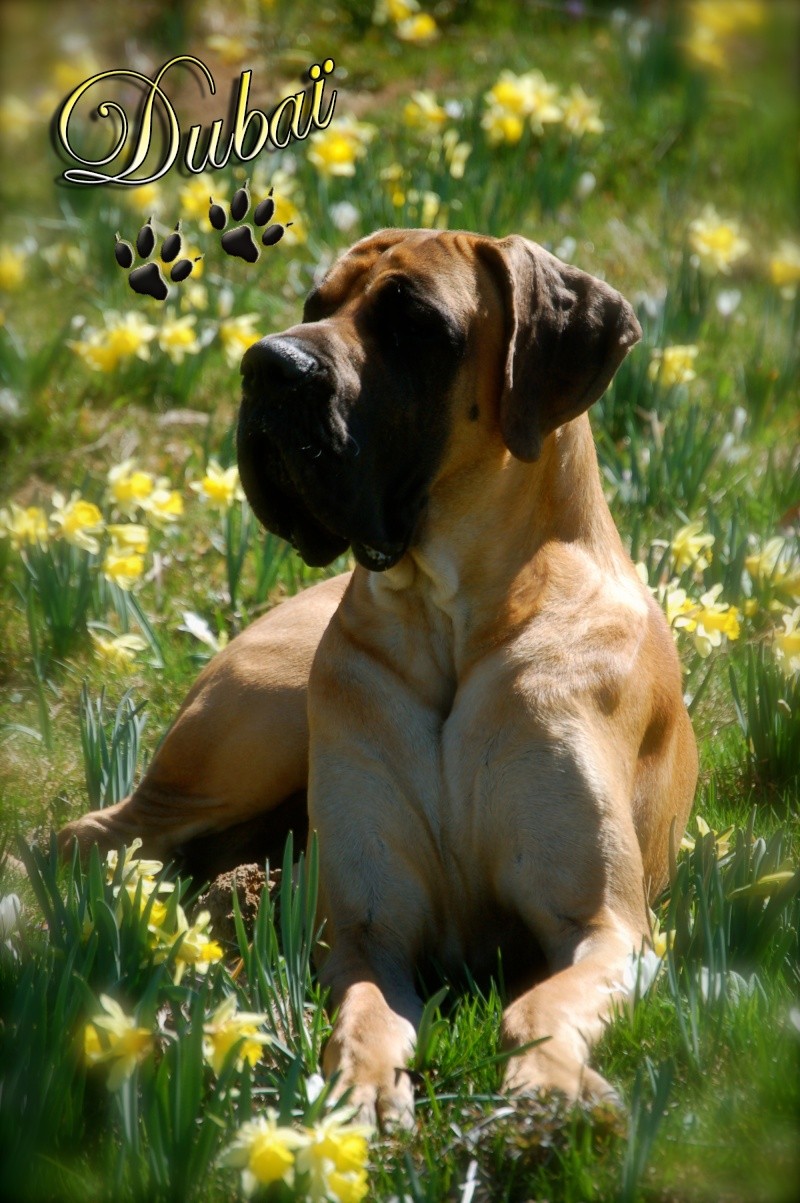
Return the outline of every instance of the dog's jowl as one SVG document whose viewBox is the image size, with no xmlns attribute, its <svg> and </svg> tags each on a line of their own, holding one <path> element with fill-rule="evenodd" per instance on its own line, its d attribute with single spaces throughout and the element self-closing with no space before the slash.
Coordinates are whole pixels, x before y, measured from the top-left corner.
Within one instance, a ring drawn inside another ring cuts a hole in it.
<svg viewBox="0 0 800 1203">
<path fill-rule="evenodd" d="M 125 802 L 71 824 L 63 837 L 110 844 L 141 835 L 147 849 L 163 855 L 201 835 L 289 817 L 307 792 L 308 821 L 319 837 L 321 917 L 326 921 L 326 953 L 320 967 L 339 1012 L 324 1062 L 366 1117 L 407 1124 L 414 1106 L 407 1066 L 422 1008 L 414 972 L 422 957 L 478 969 L 495 964 L 498 948 L 521 969 L 543 955 L 548 973 L 523 989 L 502 1017 L 505 1047 L 527 1049 L 509 1059 L 505 1085 L 514 1091 L 556 1088 L 572 1098 L 609 1094 L 611 1087 L 587 1064 L 631 955 L 648 939 L 647 901 L 665 882 L 671 826 L 679 839 L 694 793 L 697 763 L 672 636 L 624 550 L 603 496 L 587 412 L 641 333 L 631 307 L 614 289 L 517 236 L 499 240 L 464 233 L 388 230 L 359 242 L 339 260 L 307 301 L 302 323 L 253 345 L 245 355 L 238 443 L 242 483 L 257 516 L 312 564 L 325 565 L 350 548 L 358 566 L 275 608 L 214 659 L 196 684 L 136 792 Z"/>
</svg>

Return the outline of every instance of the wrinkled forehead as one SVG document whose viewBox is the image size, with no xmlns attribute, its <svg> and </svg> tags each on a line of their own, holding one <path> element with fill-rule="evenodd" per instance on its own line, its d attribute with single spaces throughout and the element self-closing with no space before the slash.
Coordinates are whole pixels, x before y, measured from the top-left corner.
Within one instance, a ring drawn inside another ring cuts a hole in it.
<svg viewBox="0 0 800 1203">
<path fill-rule="evenodd" d="M 474 303 L 475 262 L 471 236 L 459 233 L 425 230 L 385 230 L 359 241 L 339 258 L 306 301 L 306 320 L 315 320 L 371 292 L 387 277 L 403 277 L 411 281 L 433 301 L 445 306 L 456 316 L 470 312 Z"/>
</svg>

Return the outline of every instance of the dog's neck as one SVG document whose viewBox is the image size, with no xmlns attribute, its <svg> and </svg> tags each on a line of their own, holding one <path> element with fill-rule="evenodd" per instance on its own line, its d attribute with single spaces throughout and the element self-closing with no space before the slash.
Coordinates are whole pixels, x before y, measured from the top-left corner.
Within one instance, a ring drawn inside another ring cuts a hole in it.
<svg viewBox="0 0 800 1203">
<path fill-rule="evenodd" d="M 537 610 L 548 574 L 543 563 L 561 546 L 571 545 L 584 562 L 626 577 L 632 570 L 602 492 L 593 437 L 585 414 L 545 438 L 539 459 L 531 464 L 516 459 L 498 444 L 496 462 L 484 454 L 472 462 L 467 458 L 436 480 L 418 541 L 394 568 L 373 578 L 372 588 L 415 596 L 429 609 L 439 610 L 453 625 L 455 642 L 460 642 L 458 631 L 475 632 L 487 621 L 497 633 L 498 616 L 508 612 L 509 625 L 528 620 Z M 514 598 L 524 594 L 526 614 L 519 612 Z M 497 515 L 504 515 L 504 526 L 498 527 Z"/>
</svg>

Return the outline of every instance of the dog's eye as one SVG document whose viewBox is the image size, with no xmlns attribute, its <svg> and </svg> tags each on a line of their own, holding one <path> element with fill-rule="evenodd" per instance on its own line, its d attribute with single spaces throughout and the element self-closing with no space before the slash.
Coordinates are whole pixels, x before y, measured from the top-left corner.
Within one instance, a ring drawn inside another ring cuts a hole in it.
<svg viewBox="0 0 800 1203">
<path fill-rule="evenodd" d="M 400 282 L 393 282 L 382 290 L 376 310 L 376 323 L 379 334 L 396 346 L 400 346 L 411 340 L 417 343 L 421 340 L 435 337 L 438 329 L 438 316 L 432 308 L 424 303 L 413 293 Z"/>
<path fill-rule="evenodd" d="M 325 301 L 319 288 L 314 288 L 306 299 L 303 311 L 303 323 L 315 322 L 321 320 L 329 314 L 330 306 Z"/>
</svg>

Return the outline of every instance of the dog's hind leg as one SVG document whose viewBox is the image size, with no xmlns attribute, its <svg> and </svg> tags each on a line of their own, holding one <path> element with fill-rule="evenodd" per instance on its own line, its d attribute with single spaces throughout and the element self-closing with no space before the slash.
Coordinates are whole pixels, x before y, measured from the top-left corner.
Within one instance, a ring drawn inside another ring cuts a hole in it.
<svg viewBox="0 0 800 1203">
<path fill-rule="evenodd" d="M 511 1092 L 533 1093 L 556 1090 L 571 1100 L 616 1100 L 616 1092 L 588 1063 L 591 1052 L 613 1014 L 615 1003 L 624 1003 L 628 995 L 631 959 L 641 947 L 645 936 L 607 910 L 595 917 L 572 953 L 569 964 L 513 1002 L 504 1013 L 501 1032 L 503 1047 L 512 1053 L 505 1075 L 504 1088 Z"/>
<path fill-rule="evenodd" d="M 248 627 L 208 664 L 193 686 L 137 788 L 129 797 L 110 807 L 90 813 L 67 825 L 59 834 L 60 845 L 67 853 L 76 840 L 83 854 L 94 842 L 106 850 L 142 838 L 144 854 L 164 858 L 196 838 L 250 824 L 259 825 L 265 813 L 283 808 L 278 827 L 307 783 L 308 762 L 307 681 L 318 643 L 345 590 L 348 574 L 322 582 L 285 602 Z"/>
</svg>

